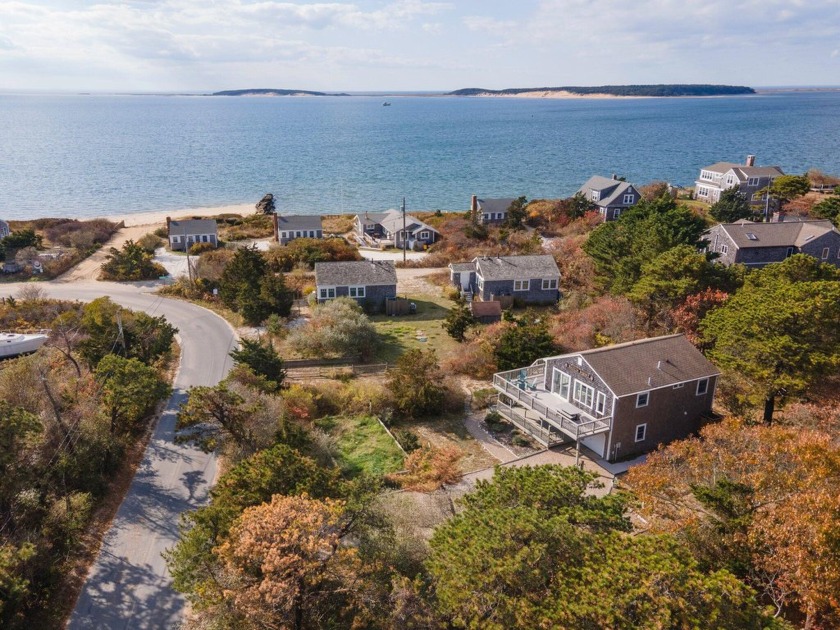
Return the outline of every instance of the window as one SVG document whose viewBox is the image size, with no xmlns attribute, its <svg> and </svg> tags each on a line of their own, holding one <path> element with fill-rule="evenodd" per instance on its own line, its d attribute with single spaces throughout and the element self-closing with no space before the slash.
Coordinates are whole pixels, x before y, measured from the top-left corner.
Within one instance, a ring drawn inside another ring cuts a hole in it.
<svg viewBox="0 0 840 630">
<path fill-rule="evenodd" d="M 287 236 L 287 232 L 285 231 L 281 231 L 280 234 L 280 238 L 284 238 L 284 240 Z"/>
<path fill-rule="evenodd" d="M 202 235 L 201 238 L 203 240 L 201 241 L 206 243 L 209 240 L 207 235 Z"/>
<path fill-rule="evenodd" d="M 173 243 L 180 243 L 180 236 L 172 236 L 171 239 Z"/>
<path fill-rule="evenodd" d="M 715 178 L 714 177 L 713 173 L 705 170 L 701 171 L 701 179 L 711 181 Z"/>
<path fill-rule="evenodd" d="M 758 240 L 758 237 L 753 233 L 750 232 L 746 233 L 746 235 L 749 240 L 756 241 Z"/>
<path fill-rule="evenodd" d="M 588 408 L 592 408 L 594 396 L 594 388 L 576 380 L 574 384 L 573 393 L 573 397 L 574 401 Z"/>
<path fill-rule="evenodd" d="M 319 296 L 321 300 L 331 299 L 335 298 L 336 294 L 335 291 L 336 291 L 334 287 L 326 287 L 320 289 Z"/>
<path fill-rule="evenodd" d="M 702 197 L 708 197 L 709 193 L 709 189 L 707 187 L 703 186 L 698 186 L 697 191 L 697 196 Z"/>
<path fill-rule="evenodd" d="M 759 181 L 760 181 L 758 177 L 750 177 L 748 180 L 748 186 L 753 187 L 755 187 L 759 185 Z"/>
<path fill-rule="evenodd" d="M 635 435 L 635 442 L 640 442 L 645 440 L 646 436 L 646 430 L 647 424 L 641 424 L 636 426 Z"/>
<path fill-rule="evenodd" d="M 726 184 L 730 186 L 734 185 L 735 184 L 735 180 L 734 175 L 730 174 L 728 174 L 726 180 Z"/>
<path fill-rule="evenodd" d="M 298 238 L 302 237 L 302 232 L 300 231 L 296 231 L 295 234 Z"/>
<path fill-rule="evenodd" d="M 724 244 L 720 244 L 722 245 L 719 245 L 719 252 L 724 254 L 728 253 L 728 246 Z"/>
<path fill-rule="evenodd" d="M 644 392 L 637 395 L 636 408 L 639 408 L 648 406 L 650 392 Z"/>
<path fill-rule="evenodd" d="M 542 279 L 542 290 L 552 290 L 557 288 L 557 279 Z"/>
<path fill-rule="evenodd" d="M 605 393 L 601 392 L 597 392 L 596 399 L 595 409 L 596 413 L 600 414 L 604 414 L 606 399 Z"/>
<path fill-rule="evenodd" d="M 674 384 L 672 388 L 675 389 L 679 389 L 684 387 L 684 383 L 676 383 L 678 384 Z"/>
<path fill-rule="evenodd" d="M 710 379 L 706 378 L 698 381 L 697 386 L 696 395 L 704 395 L 708 392 L 709 380 Z"/>
<path fill-rule="evenodd" d="M 591 192 L 591 200 L 594 201 L 598 201 L 599 199 L 599 192 L 594 190 L 592 191 Z"/>
<path fill-rule="evenodd" d="M 365 292 L 366 286 L 352 286 L 348 288 L 349 296 L 353 298 L 365 298 Z"/>
<path fill-rule="evenodd" d="M 633 204 L 634 200 L 634 195 L 631 193 L 627 193 L 629 194 L 624 194 L 623 199 L 623 204 L 628 205 L 629 205 Z"/>
<path fill-rule="evenodd" d="M 420 239 L 427 240 L 429 237 L 429 232 L 427 231 L 423 231 L 419 233 L 419 237 Z"/>
<path fill-rule="evenodd" d="M 553 391 L 565 400 L 569 400 L 569 393 L 571 376 L 555 368 L 554 371 L 554 376 Z"/>
<path fill-rule="evenodd" d="M 794 252 L 794 248 L 792 247 L 788 247 L 786 251 L 786 258 L 792 256 Z"/>
<path fill-rule="evenodd" d="M 513 291 L 529 291 L 530 280 L 514 280 L 514 286 Z"/>
<path fill-rule="evenodd" d="M 826 247 L 822 249 L 822 260 L 826 260 L 829 258 L 830 252 L 830 248 Z"/>
<path fill-rule="evenodd" d="M 616 208 L 615 210 L 614 208 L 613 217 L 614 219 L 618 219 L 621 213 L 621 209 L 620 208 Z"/>
</svg>

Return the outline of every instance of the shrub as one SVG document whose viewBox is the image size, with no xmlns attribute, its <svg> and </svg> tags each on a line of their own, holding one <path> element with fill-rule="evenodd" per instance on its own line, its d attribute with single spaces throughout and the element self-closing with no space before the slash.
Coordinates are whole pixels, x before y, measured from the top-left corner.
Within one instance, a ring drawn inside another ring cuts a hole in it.
<svg viewBox="0 0 840 630">
<path fill-rule="evenodd" d="M 404 417 L 412 418 L 427 416 L 440 411 L 446 399 L 446 389 L 443 383 L 443 374 L 438 365 L 435 350 L 424 351 L 417 349 L 411 349 L 399 358 L 395 367 L 389 374 L 388 389 L 392 396 L 396 410 Z"/>
<path fill-rule="evenodd" d="M 403 489 L 420 492 L 433 492 L 446 484 L 456 483 L 462 476 L 458 463 L 463 453 L 457 447 L 452 446 L 443 448 L 427 447 L 422 447 L 410 453 L 405 461 L 406 474 L 400 475 L 396 474 L 388 475 L 387 479 L 400 485 Z"/>
<path fill-rule="evenodd" d="M 189 247 L 189 255 L 199 255 L 203 253 L 211 251 L 216 249 L 216 247 L 213 243 L 205 242 L 201 242 L 199 243 L 195 243 Z"/>
<path fill-rule="evenodd" d="M 349 298 L 338 298 L 321 305 L 314 306 L 311 319 L 307 324 L 294 330 L 289 334 L 288 341 L 290 347 L 303 356 L 329 357 L 354 357 L 369 358 L 374 351 L 379 339 L 374 326 L 355 301 Z"/>
<path fill-rule="evenodd" d="M 44 235 L 49 242 L 66 247 L 85 249 L 97 244 L 102 244 L 108 241 L 119 228 L 119 224 L 103 219 L 95 219 L 87 221 L 69 220 L 59 222 L 44 228 Z"/>
<path fill-rule="evenodd" d="M 127 281 L 135 281 L 155 279 L 168 274 L 166 269 L 152 260 L 152 256 L 145 251 L 141 246 L 129 239 L 120 250 L 112 247 L 106 261 L 101 267 L 101 276 L 104 280 Z"/>
<path fill-rule="evenodd" d="M 245 364 L 258 375 L 262 376 L 277 387 L 281 386 L 286 376 L 282 359 L 270 342 L 263 343 L 259 340 L 241 339 L 240 348 L 233 350 L 230 354 L 236 364 Z"/>
<path fill-rule="evenodd" d="M 484 388 L 476 390 L 472 393 L 472 407 L 475 409 L 486 409 L 491 403 L 497 392 L 494 388 Z"/>
<path fill-rule="evenodd" d="M 267 254 L 268 260 L 280 271 L 290 271 L 300 264 L 304 264 L 311 269 L 315 262 L 353 261 L 362 259 L 357 249 L 342 238 L 315 239 L 309 238 L 297 238 L 286 245 L 272 248 Z"/>
<path fill-rule="evenodd" d="M 411 453 L 421 447 L 419 437 L 414 433 L 406 429 L 398 428 L 393 428 L 392 433 L 399 444 L 406 453 Z"/>
<path fill-rule="evenodd" d="M 163 239 L 153 233 L 148 233 L 139 239 L 137 242 L 147 253 L 154 254 L 156 250 L 165 244 Z"/>
</svg>

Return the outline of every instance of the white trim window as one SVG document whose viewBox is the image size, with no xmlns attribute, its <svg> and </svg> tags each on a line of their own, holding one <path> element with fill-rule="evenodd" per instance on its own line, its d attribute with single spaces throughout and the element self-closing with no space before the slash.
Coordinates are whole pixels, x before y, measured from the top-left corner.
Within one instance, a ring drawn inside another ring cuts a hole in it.
<svg viewBox="0 0 840 630">
<path fill-rule="evenodd" d="M 596 413 L 603 415 L 605 411 L 606 401 L 606 393 L 598 391 L 596 396 L 595 409 Z"/>
<path fill-rule="evenodd" d="M 575 380 L 573 388 L 573 400 L 581 405 L 591 409 L 594 401 L 594 388 L 581 382 L 582 381 Z"/>
<path fill-rule="evenodd" d="M 684 387 L 684 383 L 677 383 L 672 386 L 672 389 L 679 389 Z"/>
<path fill-rule="evenodd" d="M 591 193 L 591 200 L 594 201 L 598 201 L 600 196 L 600 195 L 599 191 L 592 190 Z"/>
<path fill-rule="evenodd" d="M 697 383 L 696 395 L 701 396 L 699 395 L 704 395 L 708 392 L 709 386 L 709 378 L 699 379 Z"/>
<path fill-rule="evenodd" d="M 419 238 L 423 240 L 428 240 L 430 235 L 429 231 L 424 230 L 419 233 Z"/>
<path fill-rule="evenodd" d="M 366 293 L 366 286 L 352 286 L 348 287 L 348 297 L 355 298 L 364 298 Z"/>
<path fill-rule="evenodd" d="M 732 186 L 735 184 L 735 180 L 734 175 L 730 173 L 731 174 L 728 174 L 726 179 L 726 183 L 728 186 Z"/>
<path fill-rule="evenodd" d="M 635 434 L 635 442 L 640 442 L 646 440 L 646 433 L 647 423 L 636 425 Z"/>
<path fill-rule="evenodd" d="M 554 367 L 553 382 L 553 391 L 563 399 L 569 401 L 569 394 L 571 379 L 570 375 Z"/>
<path fill-rule="evenodd" d="M 280 238 L 283 239 L 287 238 L 287 232 L 285 231 L 281 231 L 280 234 Z"/>
<path fill-rule="evenodd" d="M 522 292 L 530 290 L 530 280 L 514 280 L 513 291 Z"/>
<path fill-rule="evenodd" d="M 719 252 L 725 254 L 729 253 L 728 252 L 728 246 L 724 244 L 720 244 L 719 247 Z"/>
<path fill-rule="evenodd" d="M 714 176 L 712 172 L 704 170 L 702 170 L 701 173 L 701 179 L 712 181 L 714 180 Z"/>
<path fill-rule="evenodd" d="M 824 247 L 822 251 L 822 255 L 821 259 L 824 260 L 828 260 L 830 253 L 830 248 L 828 247 Z"/>
<path fill-rule="evenodd" d="M 171 238 L 171 242 L 174 244 L 179 244 L 180 242 L 180 236 L 176 235 L 173 235 L 169 238 Z"/>
<path fill-rule="evenodd" d="M 757 177 L 750 177 L 748 180 L 748 186 L 753 187 L 755 187 L 759 185 L 760 179 Z"/>
<path fill-rule="evenodd" d="M 709 188 L 704 186 L 698 186 L 696 193 L 697 196 L 702 197 L 708 197 L 709 195 Z"/>
<path fill-rule="evenodd" d="M 332 299 L 336 298 L 336 291 L 335 287 L 320 287 L 319 290 L 319 299 L 323 300 Z"/>
<path fill-rule="evenodd" d="M 542 279 L 542 290 L 557 290 L 557 279 Z"/>
<path fill-rule="evenodd" d="M 650 392 L 643 392 L 638 394 L 637 395 L 636 404 L 636 408 L 648 407 L 650 396 Z"/>
<path fill-rule="evenodd" d="M 296 238 L 302 238 L 302 233 L 301 231 L 297 231 L 295 232 Z"/>
<path fill-rule="evenodd" d="M 632 193 L 628 193 L 623 195 L 623 204 L 628 205 L 634 204 L 633 203 L 634 199 L 634 195 Z"/>
</svg>

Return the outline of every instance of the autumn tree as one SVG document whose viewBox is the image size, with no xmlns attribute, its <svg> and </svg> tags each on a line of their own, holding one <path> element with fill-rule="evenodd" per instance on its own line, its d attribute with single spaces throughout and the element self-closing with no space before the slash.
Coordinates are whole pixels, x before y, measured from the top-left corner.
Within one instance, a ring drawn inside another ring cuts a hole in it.
<svg viewBox="0 0 840 630">
<path fill-rule="evenodd" d="M 437 362 L 436 353 L 432 350 L 411 349 L 404 353 L 398 360 L 394 368 L 389 373 L 387 388 L 391 395 L 397 412 L 404 417 L 413 418 L 421 417 L 441 412 L 446 393 L 446 389 L 443 382 L 443 374 Z"/>
<path fill-rule="evenodd" d="M 747 275 L 745 286 L 720 307 L 709 312 L 702 322 L 700 328 L 703 339 L 710 346 L 709 355 L 716 364 L 727 372 L 737 374 L 749 384 L 743 396 L 750 403 L 763 405 L 763 418 L 766 423 L 772 422 L 777 402 L 807 390 L 811 383 L 821 375 L 834 372 L 840 364 L 840 283 L 836 269 L 804 254 L 800 254 Z"/>
<path fill-rule="evenodd" d="M 840 221 L 840 187 L 836 187 L 833 194 L 814 205 L 811 210 L 811 214 L 817 218 L 830 219 L 836 226 Z"/>
<path fill-rule="evenodd" d="M 644 464 L 631 469 L 627 482 L 639 499 L 640 511 L 654 532 L 673 533 L 688 546 L 701 564 L 737 574 L 776 606 L 778 612 L 796 621 L 799 611 L 806 617 L 805 628 L 836 627 L 840 620 L 840 556 L 837 545 L 840 529 L 836 516 L 840 507 L 840 495 L 836 490 L 840 477 L 840 449 L 830 435 L 801 427 L 749 425 L 734 419 L 703 427 L 699 437 L 676 442 L 649 456 Z"/>
<path fill-rule="evenodd" d="M 754 213 L 746 196 L 736 187 L 731 187 L 722 192 L 718 201 L 711 206 L 709 213 L 715 220 L 721 223 L 733 223 L 742 219 L 748 219 L 752 217 Z"/>
<path fill-rule="evenodd" d="M 689 208 L 678 204 L 670 198 L 665 197 L 651 201 L 642 200 L 634 207 L 622 213 L 618 220 L 605 223 L 593 230 L 582 248 L 593 259 L 600 282 L 612 292 L 620 294 L 627 292 L 640 277 L 642 265 L 660 254 L 679 245 L 697 246 L 706 227 L 706 223 Z"/>
</svg>

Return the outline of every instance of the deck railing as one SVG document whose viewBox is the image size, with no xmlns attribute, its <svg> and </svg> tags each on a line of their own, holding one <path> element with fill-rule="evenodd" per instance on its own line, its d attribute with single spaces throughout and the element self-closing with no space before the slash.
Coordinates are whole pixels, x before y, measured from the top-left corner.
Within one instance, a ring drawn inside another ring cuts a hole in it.
<svg viewBox="0 0 840 630">
<path fill-rule="evenodd" d="M 495 388 L 503 394 L 523 406 L 534 411 L 568 436 L 577 439 L 609 430 L 612 418 L 606 417 L 597 419 L 581 412 L 572 414 L 563 409 L 554 409 L 545 405 L 536 395 L 536 391 L 547 392 L 539 383 L 543 373 L 543 366 L 537 365 L 494 375 L 493 383 Z"/>
</svg>

